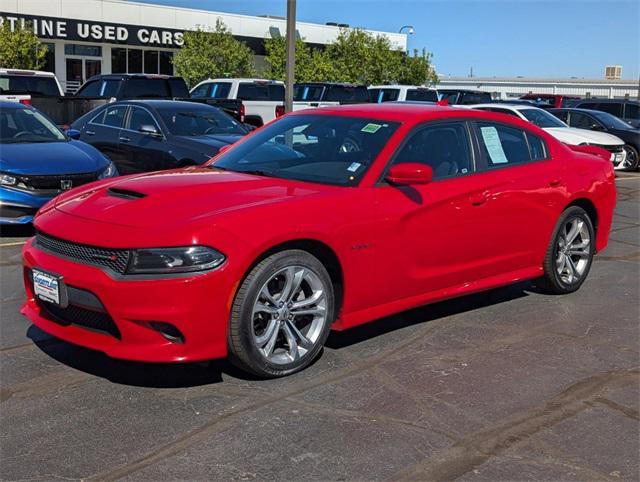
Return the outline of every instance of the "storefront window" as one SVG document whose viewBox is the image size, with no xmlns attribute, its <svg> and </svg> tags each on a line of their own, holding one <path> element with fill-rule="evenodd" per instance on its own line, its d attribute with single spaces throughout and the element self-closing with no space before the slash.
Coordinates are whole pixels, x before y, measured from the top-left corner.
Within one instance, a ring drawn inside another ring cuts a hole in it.
<svg viewBox="0 0 640 482">
<path fill-rule="evenodd" d="M 123 48 L 111 48 L 111 73 L 127 73 L 127 49 Z"/>
<path fill-rule="evenodd" d="M 173 75 L 173 65 L 172 61 L 173 57 L 173 52 L 161 51 L 160 54 L 160 74 Z"/>
<path fill-rule="evenodd" d="M 47 52 L 44 59 L 45 61 L 43 68 L 44 71 L 51 72 L 55 72 L 55 44 L 51 43 L 43 43 L 47 48 Z"/>
<path fill-rule="evenodd" d="M 146 50 L 148 51 L 144 51 L 144 73 L 156 74 L 159 73 L 158 58 L 158 51 L 152 51 Z"/>
<path fill-rule="evenodd" d="M 68 55 L 86 56 L 101 57 L 102 55 L 102 47 L 98 46 L 92 46 L 73 44 L 65 44 L 65 54 Z"/>
<path fill-rule="evenodd" d="M 143 51 L 136 49 L 128 49 L 128 73 L 143 73 Z"/>
</svg>

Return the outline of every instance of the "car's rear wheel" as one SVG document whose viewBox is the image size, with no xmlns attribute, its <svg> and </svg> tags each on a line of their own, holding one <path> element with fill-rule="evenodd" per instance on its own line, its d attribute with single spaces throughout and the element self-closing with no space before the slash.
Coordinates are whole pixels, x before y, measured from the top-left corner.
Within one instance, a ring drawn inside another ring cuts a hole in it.
<svg viewBox="0 0 640 482">
<path fill-rule="evenodd" d="M 312 255 L 303 250 L 287 250 L 272 255 L 257 264 L 246 277 L 239 289 L 233 304 L 230 322 L 228 341 L 231 361 L 240 367 L 261 377 L 278 377 L 288 375 L 306 367 L 320 354 L 334 318 L 335 302 L 333 286 L 330 277 L 322 263 Z"/>
<path fill-rule="evenodd" d="M 571 293 L 578 290 L 585 280 L 589 272 L 594 257 L 595 230 L 592 222 L 585 210 L 577 206 L 572 206 L 564 211 L 556 226 L 544 260 L 544 275 L 539 281 L 538 285 L 550 293 L 561 294 Z"/>
<path fill-rule="evenodd" d="M 626 157 L 622 167 L 626 171 L 634 171 L 638 170 L 639 164 L 639 160 L 640 162 L 638 151 L 632 146 L 627 144 L 623 147 L 626 152 Z"/>
</svg>

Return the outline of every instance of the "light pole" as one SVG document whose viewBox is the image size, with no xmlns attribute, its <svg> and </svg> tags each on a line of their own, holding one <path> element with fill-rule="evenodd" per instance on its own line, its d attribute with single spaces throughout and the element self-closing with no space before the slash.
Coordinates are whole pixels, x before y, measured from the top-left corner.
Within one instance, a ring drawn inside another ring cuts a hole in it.
<svg viewBox="0 0 640 482">
<path fill-rule="evenodd" d="M 294 78 L 295 56 L 296 32 L 296 0 L 287 0 L 287 19 L 286 42 L 286 66 L 285 89 L 285 112 L 288 113 L 293 110 L 293 90 Z"/>
<path fill-rule="evenodd" d="M 414 27 L 411 25 L 404 25 L 406 26 L 402 26 L 399 30 L 399 34 L 400 32 L 401 34 L 404 29 L 408 29 L 408 34 L 412 35 L 413 33 L 414 35 Z"/>
</svg>

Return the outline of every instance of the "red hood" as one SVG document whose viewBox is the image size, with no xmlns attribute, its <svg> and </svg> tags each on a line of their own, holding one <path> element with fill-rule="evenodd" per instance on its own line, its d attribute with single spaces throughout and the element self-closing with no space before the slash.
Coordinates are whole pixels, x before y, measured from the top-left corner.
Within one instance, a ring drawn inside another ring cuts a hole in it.
<svg viewBox="0 0 640 482">
<path fill-rule="evenodd" d="M 286 201 L 337 189 L 333 187 L 238 173 L 207 168 L 190 168 L 190 169 L 149 173 L 114 180 L 91 189 L 83 190 L 60 197 L 55 206 L 57 210 L 79 217 L 105 223 L 144 228 L 152 228 L 160 225 L 167 227 L 194 222 L 216 215 L 235 210 Z"/>
</svg>

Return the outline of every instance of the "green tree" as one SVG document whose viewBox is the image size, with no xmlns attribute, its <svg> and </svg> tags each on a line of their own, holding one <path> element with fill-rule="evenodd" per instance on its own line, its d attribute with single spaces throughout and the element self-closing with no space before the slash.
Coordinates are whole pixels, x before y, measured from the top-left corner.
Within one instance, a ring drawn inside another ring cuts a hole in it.
<svg viewBox="0 0 640 482">
<path fill-rule="evenodd" d="M 303 40 L 299 39 L 296 42 L 295 65 L 294 74 L 296 82 L 325 81 L 333 76 L 332 73 L 333 66 L 324 50 L 310 48 Z M 265 40 L 265 47 L 267 54 L 265 58 L 268 67 L 264 74 L 267 78 L 275 80 L 284 80 L 286 72 L 286 40 L 283 36 Z"/>
<path fill-rule="evenodd" d="M 431 59 L 432 55 L 423 48 L 421 52 L 414 48 L 413 56 L 407 55 L 403 57 L 397 81 L 402 84 L 416 85 L 429 84 L 437 84 L 438 78 L 436 73 L 431 63 Z"/>
<path fill-rule="evenodd" d="M 47 47 L 43 45 L 34 33 L 31 22 L 25 22 L 24 26 L 17 21 L 14 25 L 14 31 L 11 30 L 10 22 L 5 21 L 0 28 L 0 66 L 7 68 L 38 70 L 44 66 Z"/>
<path fill-rule="evenodd" d="M 213 31 L 197 30 L 184 33 L 184 45 L 175 55 L 173 61 L 177 73 L 184 78 L 189 86 L 193 86 L 204 79 L 220 77 L 250 77 L 256 74 L 253 59 L 253 51 L 245 44 L 235 39 L 222 21 L 218 20 Z"/>
</svg>

